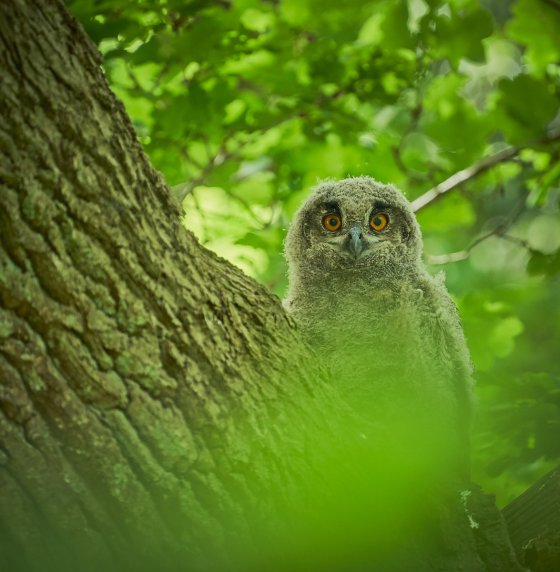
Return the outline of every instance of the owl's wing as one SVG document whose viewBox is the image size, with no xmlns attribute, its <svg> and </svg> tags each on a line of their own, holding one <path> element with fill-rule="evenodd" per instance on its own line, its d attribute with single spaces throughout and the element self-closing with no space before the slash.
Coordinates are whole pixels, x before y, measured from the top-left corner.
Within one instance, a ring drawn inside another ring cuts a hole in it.
<svg viewBox="0 0 560 572">
<path fill-rule="evenodd" d="M 421 287 L 427 312 L 427 326 L 430 330 L 430 336 L 436 347 L 436 351 L 443 368 L 448 374 L 453 385 L 457 406 L 456 420 L 457 430 L 465 460 L 469 458 L 469 436 L 475 402 L 473 388 L 474 384 L 472 363 L 456 306 L 446 288 L 444 282 L 444 274 L 440 273 L 437 277 L 426 276 L 422 283 Z"/>
</svg>

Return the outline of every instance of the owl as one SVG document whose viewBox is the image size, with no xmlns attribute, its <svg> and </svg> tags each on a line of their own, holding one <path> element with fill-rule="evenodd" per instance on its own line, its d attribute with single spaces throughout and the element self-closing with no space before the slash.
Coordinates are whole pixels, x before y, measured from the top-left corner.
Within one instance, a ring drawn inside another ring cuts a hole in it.
<svg viewBox="0 0 560 572">
<path fill-rule="evenodd" d="M 464 468 L 468 463 L 468 437 L 472 403 L 472 377 L 471 362 L 455 305 L 445 287 L 442 275 L 435 277 L 428 273 L 422 261 L 422 239 L 419 227 L 409 202 L 398 189 L 367 177 L 358 177 L 320 184 L 296 213 L 285 240 L 285 254 L 288 265 L 289 290 L 284 305 L 328 372 L 342 399 L 362 418 L 370 423 L 372 433 L 392 435 L 391 447 L 405 447 L 407 451 L 431 451 L 447 463 L 451 457 Z"/>
</svg>

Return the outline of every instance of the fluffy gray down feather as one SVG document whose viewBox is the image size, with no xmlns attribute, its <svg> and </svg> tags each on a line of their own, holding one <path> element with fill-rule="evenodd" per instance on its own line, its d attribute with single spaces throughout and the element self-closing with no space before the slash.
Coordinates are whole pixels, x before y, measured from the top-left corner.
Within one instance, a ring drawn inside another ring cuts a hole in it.
<svg viewBox="0 0 560 572">
<path fill-rule="evenodd" d="M 284 305 L 329 371 L 336 387 L 356 412 L 379 430 L 385 429 L 392 434 L 398 433 L 411 447 L 424 446 L 427 439 L 432 444 L 439 440 L 441 447 L 450 451 L 461 450 L 460 455 L 465 461 L 472 405 L 472 367 L 457 310 L 445 286 L 443 272 L 435 277 L 429 274 L 422 261 L 422 239 L 419 227 L 409 202 L 401 192 L 391 185 L 381 184 L 367 176 L 321 183 L 298 210 L 289 229 L 285 244 L 285 253 L 289 270 L 289 291 Z M 384 213 L 389 224 L 378 232 L 369 224 L 376 213 Z M 335 230 L 325 228 L 324 218 L 330 214 L 337 215 L 333 221 L 341 226 Z M 351 243 L 360 242 L 359 249 Z"/>
</svg>

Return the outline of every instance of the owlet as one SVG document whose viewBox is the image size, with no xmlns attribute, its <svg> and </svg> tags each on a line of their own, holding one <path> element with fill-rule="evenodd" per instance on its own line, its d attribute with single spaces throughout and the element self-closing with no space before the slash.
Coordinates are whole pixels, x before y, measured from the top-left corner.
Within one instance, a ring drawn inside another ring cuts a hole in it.
<svg viewBox="0 0 560 572">
<path fill-rule="evenodd" d="M 295 215 L 285 242 L 285 252 L 289 269 L 289 292 L 284 304 L 330 373 L 338 391 L 358 415 L 396 437 L 394 443 L 406 443 L 410 451 L 432 449 L 465 462 L 471 404 L 472 382 L 471 363 L 456 309 L 443 282 L 443 276 L 434 277 L 428 273 L 422 261 L 422 240 L 420 230 L 410 204 L 399 190 L 366 177 L 358 177 L 320 184 Z"/>
</svg>

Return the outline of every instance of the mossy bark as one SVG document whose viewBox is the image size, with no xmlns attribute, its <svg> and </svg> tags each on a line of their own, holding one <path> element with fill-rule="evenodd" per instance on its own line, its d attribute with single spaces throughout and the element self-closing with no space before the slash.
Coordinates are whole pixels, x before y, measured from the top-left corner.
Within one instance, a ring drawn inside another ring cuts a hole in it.
<svg viewBox="0 0 560 572">
<path fill-rule="evenodd" d="M 2 96 L 0 140 L 0 555 L 9 570 L 166 570 L 198 562 L 217 546 L 231 547 L 251 536 L 271 514 L 318 491 L 309 506 L 321 506 L 328 467 L 336 466 L 347 497 L 353 492 L 353 468 L 363 485 L 365 465 L 348 455 L 348 439 L 339 435 L 345 408 L 325 384 L 326 377 L 300 339 L 276 298 L 233 266 L 204 249 L 180 223 L 180 212 L 161 176 L 150 165 L 121 104 L 108 89 L 97 52 L 60 0 L 9 0 L 0 4 L 0 92 Z M 454 503 L 451 539 L 454 562 L 476 562 L 479 570 L 486 570 L 462 507 Z M 491 570 L 513 570 L 502 529 L 491 533 L 505 545 Z M 450 559 L 448 545 L 423 555 L 429 570 Z"/>
</svg>

